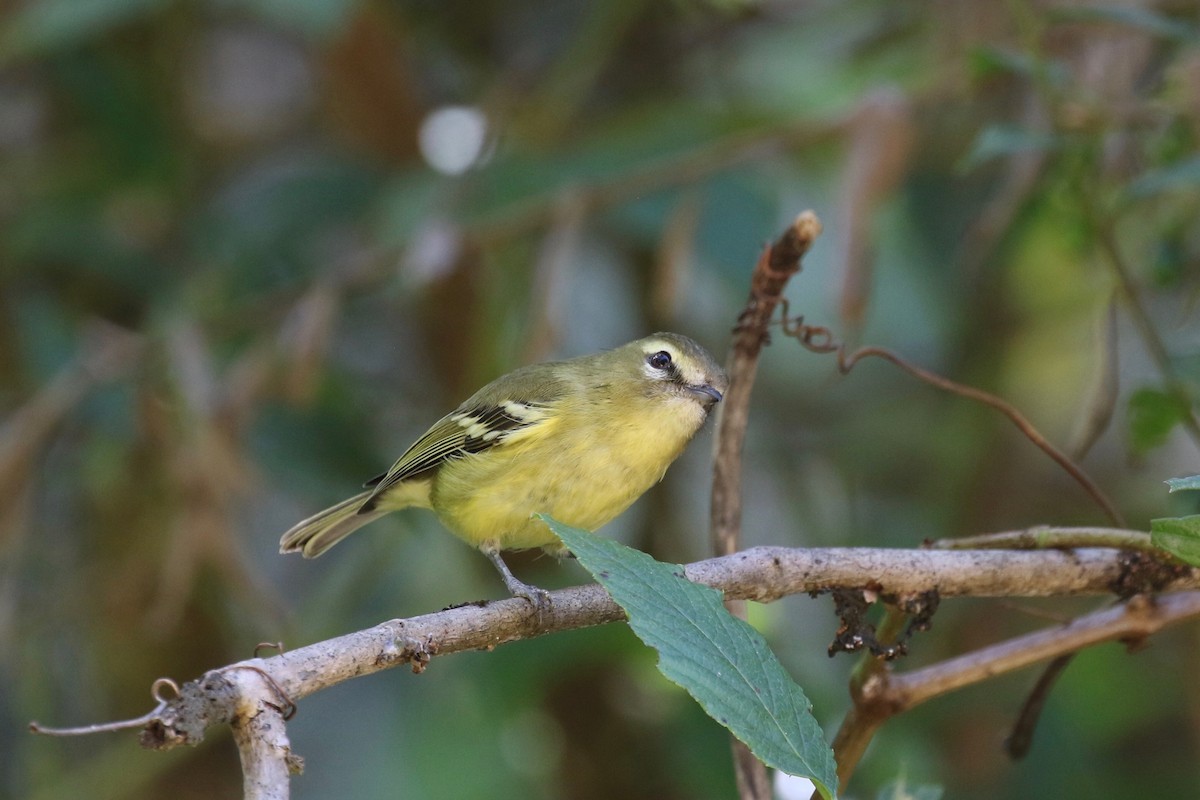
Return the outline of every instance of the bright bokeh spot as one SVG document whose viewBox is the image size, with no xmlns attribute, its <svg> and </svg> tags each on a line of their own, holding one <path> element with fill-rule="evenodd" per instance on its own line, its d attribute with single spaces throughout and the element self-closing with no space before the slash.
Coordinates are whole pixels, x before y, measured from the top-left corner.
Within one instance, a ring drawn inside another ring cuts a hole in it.
<svg viewBox="0 0 1200 800">
<path fill-rule="evenodd" d="M 487 118 L 478 108 L 467 106 L 446 106 L 431 112 L 422 123 L 418 134 L 420 151 L 427 163 L 437 171 L 450 175 L 461 174 L 477 163 L 484 151 L 487 138 Z"/>
</svg>

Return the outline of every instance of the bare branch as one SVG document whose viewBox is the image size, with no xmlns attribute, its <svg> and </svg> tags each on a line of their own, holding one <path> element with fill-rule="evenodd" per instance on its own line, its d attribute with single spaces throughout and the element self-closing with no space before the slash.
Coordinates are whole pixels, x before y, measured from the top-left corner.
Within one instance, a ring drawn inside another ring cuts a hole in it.
<svg viewBox="0 0 1200 800">
<path fill-rule="evenodd" d="M 797 339 L 805 348 L 818 353 L 835 353 L 839 371 L 847 375 L 859 361 L 868 357 L 879 357 L 893 364 L 913 376 L 935 387 L 989 406 L 1006 416 L 1031 442 L 1045 453 L 1069 474 L 1103 510 L 1111 522 L 1119 526 L 1125 526 L 1123 516 L 1111 501 L 1083 469 L 1039 432 L 1016 407 L 995 395 L 973 387 L 953 381 L 910 362 L 887 348 L 873 346 L 861 347 L 848 354 L 845 346 L 837 341 L 830 330 L 821 326 L 805 325 L 802 318 L 788 319 L 785 306 L 783 325 L 785 333 Z"/>
<path fill-rule="evenodd" d="M 1117 304 L 1115 296 L 1107 305 L 1097 338 L 1097 364 L 1092 386 L 1084 403 L 1084 412 L 1080 417 L 1080 423 L 1067 450 L 1075 460 L 1082 460 L 1111 423 L 1116 407 L 1119 391 L 1118 336 L 1117 320 Z"/>
<path fill-rule="evenodd" d="M 245 800 L 288 800 L 290 775 L 302 771 L 302 760 L 291 752 L 285 723 L 295 708 L 290 699 L 285 696 L 267 672 L 259 667 L 243 663 L 223 670 L 224 676 L 231 684 L 238 701 L 231 724 L 234 740 L 238 748 L 243 772 L 243 793 Z"/>
<path fill-rule="evenodd" d="M 1034 549 L 1101 547 L 1152 552 L 1167 561 L 1170 556 L 1154 546 L 1148 533 L 1117 528 L 1069 527 L 1039 526 L 1023 530 L 1007 531 L 936 540 L 928 546 L 937 549 Z"/>
<path fill-rule="evenodd" d="M 752 273 L 750 295 L 734 329 L 727 365 L 729 384 L 716 427 L 710 512 L 712 549 L 717 556 L 735 553 L 740 547 L 741 513 L 741 460 L 749 413 L 749 401 L 756 373 L 759 354 L 768 337 L 768 323 L 781 299 L 783 290 L 791 276 L 800 270 L 801 260 L 821 231 L 820 221 L 810 210 L 800 214 L 771 246 L 763 250 Z M 739 796 L 743 800 L 771 800 L 771 784 L 764 764 L 737 737 L 730 737 Z M 730 613 L 742 619 L 746 618 L 744 603 L 726 600 Z"/>
<path fill-rule="evenodd" d="M 454 608 L 414 618 L 396 620 L 264 659 L 256 658 L 214 671 L 183 685 L 142 733 L 143 745 L 156 750 L 200 742 L 209 726 L 232 723 L 244 716 L 244 671 L 269 679 L 268 691 L 258 687 L 251 696 L 279 707 L 352 678 L 405 664 L 420 673 L 434 656 L 483 649 L 548 633 L 622 620 L 622 612 L 600 586 L 586 585 L 553 592 L 551 607 L 538 618 L 520 598 Z M 1104 594 L 1128 584 L 1129 561 L 1122 552 L 1110 549 L 1029 552 L 1000 550 L 950 551 L 849 548 L 798 549 L 763 547 L 695 563 L 685 568 L 689 579 L 723 590 L 728 598 L 767 602 L 794 594 L 862 587 L 865 579 L 878 596 L 904 598 L 936 588 L 941 596 L 1035 596 Z M 1138 572 L 1148 591 L 1200 589 L 1200 570 L 1164 565 L 1156 572 L 1141 564 Z"/>
<path fill-rule="evenodd" d="M 1049 659 L 1057 658 L 1106 641 L 1139 641 L 1166 627 L 1200 616 L 1200 592 L 1193 591 L 1157 598 L 1139 596 L 1126 603 L 1086 615 L 1068 623 L 1021 636 L 899 676 L 882 669 L 874 673 L 855 692 L 855 703 L 834 740 L 840 787 L 844 789 L 875 732 L 887 719 L 943 694 Z"/>
<path fill-rule="evenodd" d="M 1106 257 L 1115 275 L 1125 307 L 1162 378 L 1167 392 L 1178 401 L 1183 412 L 1181 422 L 1196 446 L 1200 448 L 1200 424 L 1193 410 L 1189 393 L 1180 378 L 1164 342 L 1142 300 L 1130 266 L 1123 255 L 1115 234 L 1115 222 L 1102 217 L 1089 191 L 1081 191 L 1079 195 L 1085 211 L 1093 224 L 1093 233 L 1100 249 Z"/>
<path fill-rule="evenodd" d="M 812 212 L 803 212 L 772 246 L 765 248 L 759 259 L 752 277 L 750 295 L 746 306 L 739 316 L 727 362 L 730 384 L 720 411 L 715 437 L 714 474 L 711 508 L 713 549 L 718 555 L 731 553 L 738 549 L 741 515 L 741 456 L 748 420 L 748 407 L 757 367 L 758 356 L 768 337 L 768 323 L 781 299 L 782 292 L 789 278 L 800 269 L 800 261 L 821 231 L 820 222 Z"/>
</svg>

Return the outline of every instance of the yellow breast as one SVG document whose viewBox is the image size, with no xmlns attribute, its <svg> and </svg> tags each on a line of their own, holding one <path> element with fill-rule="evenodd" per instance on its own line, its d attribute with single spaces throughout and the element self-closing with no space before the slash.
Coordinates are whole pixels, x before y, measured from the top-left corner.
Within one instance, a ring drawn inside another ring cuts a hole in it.
<svg viewBox="0 0 1200 800">
<path fill-rule="evenodd" d="M 443 464 L 436 476 L 431 495 L 433 509 L 448 529 L 473 545 L 493 543 L 504 549 L 543 547 L 556 550 L 560 544 L 542 521 L 530 519 L 532 514 L 540 512 L 577 527 L 594 530 L 620 514 L 661 477 L 703 423 L 706 414 L 698 404 L 682 399 L 650 403 L 639 398 L 632 407 L 618 408 L 608 403 L 580 405 L 565 403 L 544 422 L 508 439 L 503 445 Z"/>
</svg>

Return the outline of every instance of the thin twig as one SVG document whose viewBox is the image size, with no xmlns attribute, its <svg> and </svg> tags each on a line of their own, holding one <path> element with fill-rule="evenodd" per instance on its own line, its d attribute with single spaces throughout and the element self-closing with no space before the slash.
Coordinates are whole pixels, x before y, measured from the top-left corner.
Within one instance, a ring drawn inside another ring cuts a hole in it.
<svg viewBox="0 0 1200 800">
<path fill-rule="evenodd" d="M 1040 526 L 1023 530 L 1007 531 L 941 539 L 930 542 L 928 546 L 935 549 L 1034 549 L 1096 547 L 1108 547 L 1152 552 L 1166 560 L 1170 556 L 1153 545 L 1150 534 L 1144 532 L 1115 528 L 1066 527 Z"/>
<path fill-rule="evenodd" d="M 162 695 L 162 689 L 167 688 L 172 690 L 174 698 L 180 696 L 180 688 L 172 679 L 163 677 L 156 680 L 151 686 L 151 694 L 157 705 L 153 710 L 137 718 L 78 727 L 47 727 L 33 720 L 28 727 L 32 733 L 58 737 L 86 735 L 143 727 L 160 718 L 171 699 Z"/>
<path fill-rule="evenodd" d="M 789 278 L 800 270 L 800 261 L 822 229 L 819 220 L 810 212 L 803 212 L 774 244 L 763 251 L 753 273 L 749 298 L 735 328 L 727 365 L 730 383 L 717 421 L 714 450 L 714 476 L 711 500 L 712 538 L 713 551 L 718 555 L 735 552 L 738 548 L 741 524 L 741 457 L 748 421 L 749 402 L 757 369 L 758 355 L 768 339 L 768 323 L 781 299 L 782 292 Z"/>
<path fill-rule="evenodd" d="M 1117 307 L 1115 296 L 1107 305 L 1097 339 L 1097 372 L 1078 428 L 1072 438 L 1072 443 L 1067 449 L 1073 459 L 1082 460 L 1111 423 L 1118 397 L 1119 385 Z"/>
<path fill-rule="evenodd" d="M 1192 409 L 1192 401 L 1173 364 L 1165 344 L 1142 302 L 1130 268 L 1126 262 L 1115 236 L 1113 223 L 1101 218 L 1090 192 L 1080 191 L 1084 208 L 1093 224 L 1093 233 L 1102 251 L 1107 258 L 1117 279 L 1124 305 L 1161 376 L 1167 391 L 1179 404 L 1181 411 L 1181 420 L 1196 446 L 1200 448 L 1200 423 Z"/>
<path fill-rule="evenodd" d="M 1012 760 L 1022 759 L 1028 752 L 1032 744 L 1034 733 L 1051 690 L 1076 655 L 1072 652 L 1054 658 L 1044 669 L 1021 709 L 1011 732 L 1004 742 L 1004 749 Z"/>
<path fill-rule="evenodd" d="M 786 334 L 795 338 L 805 347 L 814 352 L 836 354 L 839 371 L 847 375 L 860 360 L 869 357 L 882 358 L 930 385 L 986 405 L 1002 413 L 1020 430 L 1022 434 L 1066 471 L 1102 509 L 1111 522 L 1120 527 L 1125 527 L 1124 517 L 1094 481 L 1067 455 L 1046 439 L 1014 406 L 1000 398 L 982 390 L 956 382 L 913 364 L 890 350 L 875 346 L 862 347 L 849 354 L 828 329 L 804 324 L 802 319 L 787 319 L 785 310 L 783 327 Z"/>
<path fill-rule="evenodd" d="M 1188 592 L 1152 599 L 1141 595 L 1130 602 L 1086 615 L 1069 623 L 1018 637 L 899 676 L 881 670 L 862 685 L 834 743 L 840 786 L 844 789 L 876 731 L 889 718 L 943 694 L 1019 669 L 1108 641 L 1139 641 L 1166 627 L 1200 616 L 1200 592 Z"/>
<path fill-rule="evenodd" d="M 712 548 L 715 555 L 733 554 L 739 549 L 742 511 L 741 498 L 741 458 L 749 414 L 749 402 L 757 369 L 758 356 L 768 337 L 768 325 L 789 278 L 800 270 L 801 260 L 821 231 L 820 221 L 810 210 L 800 214 L 775 242 L 761 253 L 751 278 L 750 295 L 734 329 L 727 365 L 729 384 L 716 427 L 711 502 L 711 530 Z M 771 784 L 765 767 L 741 740 L 730 737 L 739 796 L 743 800 L 771 800 Z M 745 620 L 744 603 L 727 601 L 731 613 Z"/>
</svg>

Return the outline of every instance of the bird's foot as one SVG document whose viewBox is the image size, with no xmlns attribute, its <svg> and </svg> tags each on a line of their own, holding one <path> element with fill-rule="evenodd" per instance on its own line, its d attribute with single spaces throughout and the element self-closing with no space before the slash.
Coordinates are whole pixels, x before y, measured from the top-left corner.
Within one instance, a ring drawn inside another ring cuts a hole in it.
<svg viewBox="0 0 1200 800">
<path fill-rule="evenodd" d="M 552 600 L 548 591 L 521 581 L 510 575 L 505 578 L 506 587 L 512 596 L 526 599 L 533 607 L 540 619 L 552 607 Z"/>
<path fill-rule="evenodd" d="M 526 599 L 533 607 L 539 620 L 551 608 L 552 602 L 548 591 L 521 581 L 514 576 L 500 556 L 496 548 L 492 547 L 485 547 L 480 550 L 490 559 L 500 573 L 507 589 L 512 596 Z"/>
</svg>

